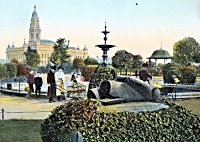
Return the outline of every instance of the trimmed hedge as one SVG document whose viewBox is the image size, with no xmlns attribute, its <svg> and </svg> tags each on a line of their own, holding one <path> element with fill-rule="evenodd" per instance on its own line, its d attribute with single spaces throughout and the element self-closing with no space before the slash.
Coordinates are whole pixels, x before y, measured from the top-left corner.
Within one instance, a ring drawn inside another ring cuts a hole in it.
<svg viewBox="0 0 200 142">
<path fill-rule="evenodd" d="M 59 142 L 66 141 L 67 137 L 71 132 L 75 131 L 79 131 L 83 136 L 83 140 L 87 142 L 98 141 L 105 142 L 103 141 L 116 142 L 120 141 L 127 142 L 131 142 L 138 141 L 136 142 L 153 141 L 168 141 L 181 142 L 190 141 L 195 142 L 200 141 L 200 120 L 197 116 L 193 114 L 188 110 L 171 102 L 166 102 L 170 107 L 167 109 L 162 109 L 155 111 L 144 111 L 136 113 L 132 112 L 122 111 L 124 112 L 110 112 L 108 113 L 96 111 L 98 103 L 96 101 L 88 100 L 79 100 L 77 101 L 68 103 L 60 106 L 53 110 L 52 114 L 49 118 L 45 119 L 41 126 L 41 134 L 43 142 Z"/>
</svg>

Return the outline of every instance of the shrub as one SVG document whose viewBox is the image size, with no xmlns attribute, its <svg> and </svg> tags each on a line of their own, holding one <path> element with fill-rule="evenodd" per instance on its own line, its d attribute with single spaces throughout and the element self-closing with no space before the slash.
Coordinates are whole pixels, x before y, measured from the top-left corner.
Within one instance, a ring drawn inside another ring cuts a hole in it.
<svg viewBox="0 0 200 142">
<path fill-rule="evenodd" d="M 181 76 L 181 70 L 180 69 L 181 67 L 182 66 L 176 63 L 169 63 L 163 66 L 163 73 L 164 83 L 175 83 L 172 77 L 173 75 L 179 78 L 180 80 Z"/>
<path fill-rule="evenodd" d="M 174 63 L 169 63 L 165 65 L 164 64 L 163 70 L 163 74 L 164 82 L 167 83 L 175 83 L 172 77 L 173 75 L 179 78 L 180 82 L 180 83 L 187 84 L 194 84 L 196 79 L 197 74 L 196 71 L 195 67 L 191 66 L 181 66 L 180 64 Z"/>
<path fill-rule="evenodd" d="M 107 66 L 106 67 L 102 66 L 99 66 L 99 68 L 98 66 L 94 72 L 93 76 L 92 77 L 93 83 L 95 83 L 98 87 L 100 83 L 100 82 L 104 80 L 114 80 L 117 74 L 116 73 L 115 69 L 111 67 Z"/>
<path fill-rule="evenodd" d="M 195 68 L 191 66 L 186 66 L 188 67 L 182 67 L 181 70 L 181 82 L 185 84 L 194 84 L 196 79 L 197 74 L 196 73 L 196 69 Z"/>
<path fill-rule="evenodd" d="M 91 80 L 91 78 L 96 68 L 97 67 L 84 66 L 82 69 L 81 74 L 84 78 L 85 81 L 87 81 Z"/>
<path fill-rule="evenodd" d="M 169 109 L 162 109 L 154 111 L 142 111 L 137 113 L 124 111 L 120 112 L 103 112 L 97 111 L 97 107 L 98 103 L 94 101 L 90 100 L 78 100 L 80 101 L 71 102 L 60 106 L 53 110 L 51 115 L 46 119 L 44 121 L 41 126 L 41 134 L 43 142 L 58 142 L 66 140 L 66 138 L 71 132 L 76 131 L 81 133 L 84 141 L 122 141 L 126 142 L 133 141 L 141 142 L 146 141 L 200 141 L 200 121 L 198 117 L 182 107 L 177 105 L 172 102 L 165 102 L 169 105 Z"/>
</svg>

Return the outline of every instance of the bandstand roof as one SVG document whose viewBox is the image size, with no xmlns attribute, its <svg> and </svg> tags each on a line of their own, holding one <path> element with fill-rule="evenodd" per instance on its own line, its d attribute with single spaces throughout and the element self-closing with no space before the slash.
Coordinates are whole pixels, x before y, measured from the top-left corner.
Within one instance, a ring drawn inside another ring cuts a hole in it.
<svg viewBox="0 0 200 142">
<path fill-rule="evenodd" d="M 168 51 L 164 50 L 162 48 L 158 50 L 155 50 L 151 56 L 146 59 L 172 59 L 172 57 L 169 53 Z"/>
</svg>

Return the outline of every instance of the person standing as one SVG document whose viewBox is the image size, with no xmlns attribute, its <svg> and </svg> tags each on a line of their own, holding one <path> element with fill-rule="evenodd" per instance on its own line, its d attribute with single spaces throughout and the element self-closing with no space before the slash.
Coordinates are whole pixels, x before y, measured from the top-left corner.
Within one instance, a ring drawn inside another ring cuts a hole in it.
<svg viewBox="0 0 200 142">
<path fill-rule="evenodd" d="M 75 73 L 73 73 L 71 77 L 71 81 L 73 81 L 73 83 L 77 83 L 76 76 L 75 78 Z"/>
<path fill-rule="evenodd" d="M 51 68 L 48 73 L 47 76 L 47 80 L 48 88 L 47 95 L 49 99 L 49 103 L 55 102 L 53 99 L 55 98 L 56 90 L 55 76 L 54 75 L 56 68 L 56 66 L 51 66 Z"/>
<path fill-rule="evenodd" d="M 29 86 L 29 90 L 27 96 L 26 94 L 26 98 L 31 99 L 31 93 L 34 92 L 33 83 L 34 85 L 34 74 L 33 76 L 34 71 L 32 70 L 31 70 L 27 77 L 27 82 Z"/>
<path fill-rule="evenodd" d="M 56 72 L 55 73 L 56 88 L 56 95 L 58 99 L 58 101 L 61 101 L 61 95 L 64 94 L 64 87 L 65 77 L 63 72 L 63 68 L 61 66 L 57 69 L 60 69 Z"/>
<path fill-rule="evenodd" d="M 39 73 L 37 73 L 35 79 L 34 78 L 35 88 L 36 100 L 38 97 L 37 93 L 39 93 L 39 97 L 40 99 L 41 88 L 43 83 L 42 79 L 39 75 Z"/>
</svg>

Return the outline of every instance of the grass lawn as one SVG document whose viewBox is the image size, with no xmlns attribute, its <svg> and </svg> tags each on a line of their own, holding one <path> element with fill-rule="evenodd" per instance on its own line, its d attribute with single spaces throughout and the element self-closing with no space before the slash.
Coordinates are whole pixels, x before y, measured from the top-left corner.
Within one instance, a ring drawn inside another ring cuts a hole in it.
<svg viewBox="0 0 200 142">
<path fill-rule="evenodd" d="M 0 142 L 42 142 L 40 134 L 40 128 L 41 122 L 44 120 L 1 120 L 0 123 Z"/>
<path fill-rule="evenodd" d="M 183 106 L 183 107 L 188 109 L 192 111 L 192 113 L 193 113 L 199 116 L 200 119 L 200 99 L 186 99 L 184 100 L 179 100 L 175 101 L 175 103 L 180 105 Z"/>
</svg>

